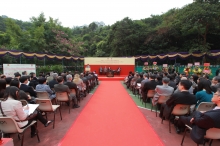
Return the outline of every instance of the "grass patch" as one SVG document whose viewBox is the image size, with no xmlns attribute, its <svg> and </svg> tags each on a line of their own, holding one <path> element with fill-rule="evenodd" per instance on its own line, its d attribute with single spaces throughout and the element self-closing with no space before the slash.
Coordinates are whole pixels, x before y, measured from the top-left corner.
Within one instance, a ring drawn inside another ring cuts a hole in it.
<svg viewBox="0 0 220 146">
<path fill-rule="evenodd" d="M 140 96 L 138 99 L 138 95 L 134 95 L 130 89 L 127 89 L 126 83 L 125 85 L 123 81 L 121 81 L 121 82 L 123 86 L 126 90 L 130 96 L 137 105 L 138 106 L 145 108 L 145 104 L 143 103 L 142 105 L 142 101 L 140 100 Z M 146 108 L 151 109 L 151 103 L 146 103 Z"/>
</svg>

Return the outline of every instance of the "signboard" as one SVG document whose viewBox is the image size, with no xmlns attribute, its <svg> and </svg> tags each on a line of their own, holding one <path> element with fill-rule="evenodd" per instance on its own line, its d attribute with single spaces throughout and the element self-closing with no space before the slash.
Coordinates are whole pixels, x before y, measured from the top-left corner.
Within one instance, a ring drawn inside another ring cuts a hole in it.
<svg viewBox="0 0 220 146">
<path fill-rule="evenodd" d="M 21 75 L 23 71 L 26 71 L 28 75 L 32 72 L 36 73 L 36 65 L 34 64 L 3 64 L 3 74 L 7 76 L 5 77 L 14 77 L 14 73 L 17 72 L 19 72 Z"/>
<path fill-rule="evenodd" d="M 194 65 L 196 66 L 200 66 L 200 62 L 195 62 Z"/>
<path fill-rule="evenodd" d="M 204 63 L 204 66 L 210 66 L 210 63 Z"/>
<path fill-rule="evenodd" d="M 192 63 L 188 63 L 188 67 L 192 67 L 193 64 Z"/>
<path fill-rule="evenodd" d="M 157 62 L 153 62 L 153 65 L 157 65 Z"/>
<path fill-rule="evenodd" d="M 168 64 L 163 64 L 163 67 L 168 67 Z"/>
<path fill-rule="evenodd" d="M 93 65 L 135 65 L 135 58 L 133 57 L 86 57 L 85 56 L 84 61 L 85 66 L 86 64 Z"/>
<path fill-rule="evenodd" d="M 147 66 L 148 64 L 148 62 L 144 62 L 144 65 Z"/>
</svg>

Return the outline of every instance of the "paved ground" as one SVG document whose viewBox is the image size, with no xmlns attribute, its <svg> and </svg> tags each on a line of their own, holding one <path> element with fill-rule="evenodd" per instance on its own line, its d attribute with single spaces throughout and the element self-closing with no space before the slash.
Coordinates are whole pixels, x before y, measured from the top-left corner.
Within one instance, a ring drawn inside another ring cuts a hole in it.
<svg viewBox="0 0 220 146">
<path fill-rule="evenodd" d="M 55 129 L 52 128 L 52 124 L 45 128 L 39 121 L 38 127 L 39 133 L 39 134 L 41 141 L 40 143 L 37 142 L 37 138 L 36 137 L 32 138 L 30 138 L 30 130 L 28 129 L 25 134 L 24 141 L 24 146 L 45 146 L 43 145 L 57 146 L 60 141 L 71 126 L 81 112 L 88 102 L 92 96 L 92 93 L 96 90 L 93 90 L 90 95 L 89 93 L 86 98 L 80 102 L 80 108 L 76 109 L 71 109 L 70 115 L 68 111 L 68 106 L 64 105 L 61 108 L 63 119 L 61 122 L 58 112 L 56 115 L 56 120 Z M 127 94 L 130 94 L 132 98 L 136 103 L 138 105 L 143 107 L 139 108 L 147 120 L 151 125 L 155 131 L 162 140 L 164 142 L 165 146 L 178 146 L 180 145 L 183 134 L 176 134 L 173 124 L 172 126 L 171 133 L 169 133 L 168 128 L 168 122 L 166 121 L 165 120 L 163 124 L 161 124 L 161 120 L 160 118 L 155 116 L 155 112 L 152 112 L 147 109 L 143 108 L 144 107 L 136 96 L 132 95 L 131 91 Z M 190 139 L 189 134 L 189 132 L 186 136 L 184 143 L 184 146 L 192 146 L 197 145 Z M 15 146 L 20 146 L 20 142 L 15 134 L 11 136 L 13 137 Z M 212 146 L 218 146 L 220 145 L 220 141 L 216 140 L 214 140 Z M 49 114 L 48 119 L 53 119 L 53 114 Z M 146 106 L 150 107 L 150 104 Z M 70 146 L 75 144 L 73 143 L 74 144 L 70 144 Z M 86 141 L 86 136 L 85 139 Z"/>
</svg>

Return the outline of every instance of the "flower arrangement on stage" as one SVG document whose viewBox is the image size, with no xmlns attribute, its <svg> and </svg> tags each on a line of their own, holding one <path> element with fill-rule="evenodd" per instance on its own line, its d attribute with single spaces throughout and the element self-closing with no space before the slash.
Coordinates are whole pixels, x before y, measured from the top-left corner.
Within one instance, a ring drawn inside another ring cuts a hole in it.
<svg viewBox="0 0 220 146">
<path fill-rule="evenodd" d="M 202 74 L 202 69 L 200 67 L 196 66 L 192 71 L 193 73 L 199 76 Z"/>
<path fill-rule="evenodd" d="M 209 66 L 204 66 L 204 68 L 202 72 L 205 74 L 209 75 L 213 74 L 211 72 L 211 68 L 210 70 Z"/>
<path fill-rule="evenodd" d="M 204 66 L 203 73 L 208 75 L 212 75 L 211 70 L 209 67 L 210 67 L 210 63 L 204 63 Z"/>
<path fill-rule="evenodd" d="M 189 68 L 188 66 L 184 68 L 184 71 L 187 76 L 188 76 L 191 71 L 190 66 Z"/>
<path fill-rule="evenodd" d="M 143 69 L 143 71 L 149 71 L 149 66 L 144 66 Z"/>
</svg>

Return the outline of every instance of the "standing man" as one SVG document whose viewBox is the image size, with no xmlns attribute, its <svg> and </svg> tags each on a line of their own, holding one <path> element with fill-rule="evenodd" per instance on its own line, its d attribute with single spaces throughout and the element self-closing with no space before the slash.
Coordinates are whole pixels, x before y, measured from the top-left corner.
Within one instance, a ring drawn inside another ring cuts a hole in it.
<svg viewBox="0 0 220 146">
<path fill-rule="evenodd" d="M 107 73 L 107 67 L 105 65 L 104 72 L 105 76 Z"/>
<path fill-rule="evenodd" d="M 101 66 L 100 65 L 99 72 L 101 76 L 103 72 L 103 70 Z"/>
<path fill-rule="evenodd" d="M 216 76 L 220 76 L 220 68 L 216 70 Z"/>
<path fill-rule="evenodd" d="M 91 68 L 89 64 L 88 63 L 85 69 L 86 72 L 90 72 L 91 70 Z"/>
</svg>

